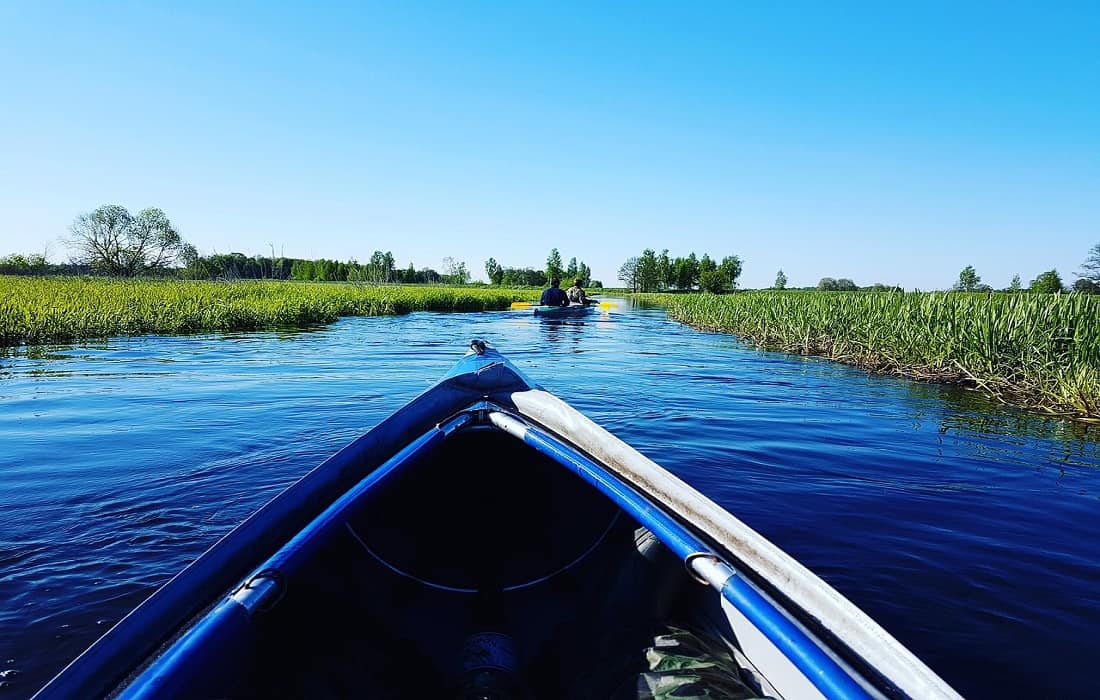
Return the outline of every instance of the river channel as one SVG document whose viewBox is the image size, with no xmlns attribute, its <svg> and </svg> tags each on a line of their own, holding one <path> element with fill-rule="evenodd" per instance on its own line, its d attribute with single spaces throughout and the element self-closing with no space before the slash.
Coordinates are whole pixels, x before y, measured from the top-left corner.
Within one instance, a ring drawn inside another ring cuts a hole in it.
<svg viewBox="0 0 1100 700">
<path fill-rule="evenodd" d="M 441 377 L 475 337 L 488 339 L 530 377 L 699 489 L 793 555 L 859 605 L 968 698 L 1100 696 L 1100 430 L 995 405 L 972 392 L 878 376 L 823 360 L 756 351 L 727 335 L 703 333 L 667 320 L 663 311 L 623 304 L 584 320 L 541 322 L 524 312 L 465 314 L 416 313 L 400 317 L 352 318 L 308 331 L 112 339 L 90 344 L 10 349 L 0 357 L 0 698 L 26 698 L 151 592 L 275 494 Z"/>
</svg>

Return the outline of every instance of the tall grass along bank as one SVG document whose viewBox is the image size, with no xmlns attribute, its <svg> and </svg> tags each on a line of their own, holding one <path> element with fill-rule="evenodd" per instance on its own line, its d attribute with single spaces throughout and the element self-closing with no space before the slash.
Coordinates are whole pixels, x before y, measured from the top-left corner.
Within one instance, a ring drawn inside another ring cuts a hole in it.
<svg viewBox="0 0 1100 700">
<path fill-rule="evenodd" d="M 233 331 L 330 323 L 341 316 L 401 314 L 419 310 L 442 311 L 477 311 L 506 309 L 514 301 L 531 300 L 537 291 L 450 287 L 377 286 L 331 283 L 297 283 L 276 281 L 206 282 L 194 281 L 0 277 L 0 346 L 99 338 L 116 335 L 173 334 L 212 331 Z"/>
<path fill-rule="evenodd" d="M 1100 420 L 1100 296 L 1029 294 L 794 292 L 760 291 L 723 296 L 701 295 L 643 295 L 646 300 L 666 305 L 671 318 L 702 329 L 733 333 L 765 349 L 822 356 L 885 373 L 977 387 L 999 401 L 1092 420 Z"/>
</svg>

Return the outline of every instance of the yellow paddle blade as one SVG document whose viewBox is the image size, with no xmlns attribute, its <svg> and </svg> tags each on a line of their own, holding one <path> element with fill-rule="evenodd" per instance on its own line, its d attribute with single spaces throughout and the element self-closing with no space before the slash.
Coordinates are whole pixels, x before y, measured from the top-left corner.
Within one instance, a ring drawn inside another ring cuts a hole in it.
<svg viewBox="0 0 1100 700">
<path fill-rule="evenodd" d="M 617 304 L 610 302 L 602 301 L 598 304 L 600 308 L 610 309 L 608 308 L 616 308 Z"/>
<path fill-rule="evenodd" d="M 512 302 L 511 308 L 515 309 L 520 308 L 526 308 L 532 306 L 532 302 L 516 301 L 518 302 Z"/>
</svg>

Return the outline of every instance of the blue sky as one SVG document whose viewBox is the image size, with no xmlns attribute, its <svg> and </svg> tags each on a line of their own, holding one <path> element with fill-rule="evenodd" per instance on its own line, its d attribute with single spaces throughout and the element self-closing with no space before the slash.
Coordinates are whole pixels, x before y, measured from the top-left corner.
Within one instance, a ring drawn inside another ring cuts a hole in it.
<svg viewBox="0 0 1100 700">
<path fill-rule="evenodd" d="M 995 288 L 1055 267 L 1068 282 L 1100 235 L 1100 3 L 581 3 L 366 3 L 284 6 L 270 4 L 50 3 L 0 4 L 0 254 L 49 250 L 56 261 L 68 256 L 59 240 L 75 216 L 104 203 L 161 207 L 199 251 L 365 260 L 376 249 L 392 251 L 399 265 L 441 267 L 445 255 L 463 261 L 479 277 L 488 256 L 507 266 L 542 266 L 551 247 L 588 262 L 596 278 L 612 283 L 622 261 L 646 248 L 744 258 L 743 287 L 769 286 L 781 267 L 793 286 L 812 285 L 825 275 L 925 289 L 946 288 L 969 263 Z"/>
</svg>

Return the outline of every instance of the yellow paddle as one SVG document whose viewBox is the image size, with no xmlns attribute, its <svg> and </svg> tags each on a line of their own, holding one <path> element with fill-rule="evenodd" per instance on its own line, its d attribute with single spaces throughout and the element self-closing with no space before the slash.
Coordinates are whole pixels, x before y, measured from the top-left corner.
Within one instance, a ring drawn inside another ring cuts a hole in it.
<svg viewBox="0 0 1100 700">
<path fill-rule="evenodd" d="M 519 309 L 528 308 L 539 305 L 535 302 L 516 301 L 511 303 L 511 309 Z M 605 301 L 593 302 L 593 304 L 605 309 L 614 308 L 618 305 L 611 302 Z"/>
</svg>

